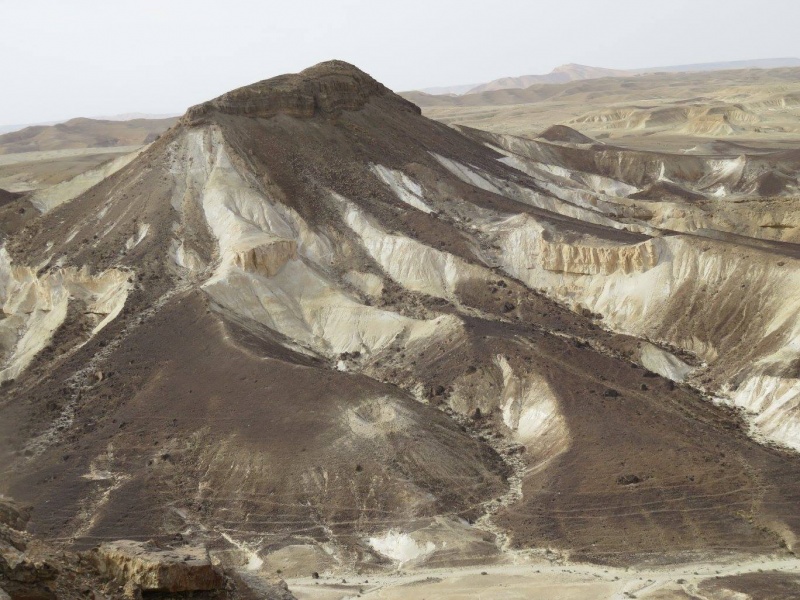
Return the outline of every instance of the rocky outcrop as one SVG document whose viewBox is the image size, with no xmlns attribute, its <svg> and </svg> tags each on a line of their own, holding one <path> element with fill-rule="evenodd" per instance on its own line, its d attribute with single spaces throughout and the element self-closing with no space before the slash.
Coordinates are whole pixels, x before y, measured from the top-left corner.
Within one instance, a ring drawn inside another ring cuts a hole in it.
<svg viewBox="0 0 800 600">
<path fill-rule="evenodd" d="M 17 584 L 40 584 L 54 580 L 59 571 L 52 565 L 46 561 L 32 559 L 22 550 L 13 545 L 13 543 L 2 542 L 0 546 L 0 575 L 11 583 L 8 587 L 13 587 Z"/>
<path fill-rule="evenodd" d="M 22 598 L 34 600 L 56 598 L 53 582 L 59 572 L 58 568 L 46 559 L 28 552 L 29 537 L 21 531 L 27 524 L 31 510 L 5 498 L 0 498 L 0 600 L 5 592 L 12 599 Z"/>
<path fill-rule="evenodd" d="M 125 586 L 143 591 L 178 592 L 205 591 L 219 589 L 224 586 L 224 577 L 221 569 L 213 565 L 205 548 L 197 546 L 186 546 L 175 549 L 161 549 L 150 544 L 126 540 L 121 540 L 102 544 L 92 552 L 92 559 L 100 574 L 114 579 Z"/>
<path fill-rule="evenodd" d="M 43 213 L 48 212 L 73 199 L 101 181 L 128 165 L 145 150 L 144 146 L 137 150 L 108 161 L 93 169 L 80 173 L 72 178 L 44 189 L 38 190 L 30 195 L 30 201 L 36 209 Z"/>
<path fill-rule="evenodd" d="M 21 505 L 9 499 L 0 498 L 0 525 L 4 525 L 17 530 L 23 530 L 30 518 L 30 508 Z"/>
<path fill-rule="evenodd" d="M 235 249 L 234 264 L 243 270 L 261 274 L 270 277 L 275 276 L 288 261 L 297 258 L 297 245 L 295 240 L 276 239 L 253 246 Z"/>
<path fill-rule="evenodd" d="M 40 275 L 37 268 L 12 263 L 5 249 L 0 249 L 0 353 L 0 382 L 16 378 L 51 340 L 54 333 L 66 320 L 70 307 L 80 306 L 84 314 L 89 335 L 95 335 L 118 316 L 123 308 L 132 284 L 127 273 L 119 269 L 111 269 L 96 275 L 91 274 L 88 268 L 77 269 L 73 267 L 53 269 Z"/>
<path fill-rule="evenodd" d="M 329 115 L 362 108 L 372 97 L 388 97 L 397 107 L 419 113 L 420 109 L 410 102 L 403 99 L 362 71 L 344 61 L 328 61 L 314 66 L 299 73 L 283 75 L 234 90 L 208 102 L 192 107 L 183 118 L 184 123 L 191 124 L 214 112 L 252 117 L 269 118 L 281 114 L 298 118 L 310 118 L 316 115 Z"/>
<path fill-rule="evenodd" d="M 7 498 L 0 497 L 0 600 L 74 600 L 78 598 L 103 598 L 114 600 L 148 597 L 167 598 L 201 598 L 220 600 L 258 597 L 270 600 L 290 600 L 294 598 L 283 579 L 266 576 L 257 580 L 245 580 L 232 571 L 226 572 L 212 563 L 204 546 L 192 545 L 163 549 L 150 544 L 124 540 L 105 543 L 89 552 L 78 553 L 51 541 L 40 539 L 22 530 L 28 525 L 30 509 Z"/>
<path fill-rule="evenodd" d="M 550 242 L 541 237 L 539 247 L 539 255 L 542 267 L 549 271 L 577 274 L 592 275 L 618 273 L 628 274 L 647 271 L 658 264 L 658 252 L 651 240 L 633 245 L 621 245 L 593 246 L 568 243 Z"/>
</svg>

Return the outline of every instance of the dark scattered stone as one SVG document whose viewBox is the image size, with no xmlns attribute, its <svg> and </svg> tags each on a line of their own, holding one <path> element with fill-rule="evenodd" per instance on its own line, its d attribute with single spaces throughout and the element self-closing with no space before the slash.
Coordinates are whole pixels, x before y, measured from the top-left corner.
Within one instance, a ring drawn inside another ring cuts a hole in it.
<svg viewBox="0 0 800 600">
<path fill-rule="evenodd" d="M 632 485 L 640 483 L 642 480 L 638 475 L 632 474 L 626 474 L 618 477 L 617 480 L 617 484 L 622 485 Z"/>
</svg>

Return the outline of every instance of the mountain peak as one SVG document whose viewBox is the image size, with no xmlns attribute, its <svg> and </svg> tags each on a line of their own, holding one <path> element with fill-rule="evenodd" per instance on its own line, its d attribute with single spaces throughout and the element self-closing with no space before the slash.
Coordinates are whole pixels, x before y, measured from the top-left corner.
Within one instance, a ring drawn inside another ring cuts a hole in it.
<svg viewBox="0 0 800 600">
<path fill-rule="evenodd" d="M 280 113 L 299 118 L 310 118 L 316 115 L 327 115 L 336 114 L 344 110 L 359 110 L 372 98 L 381 97 L 390 99 L 406 109 L 419 113 L 419 108 L 396 95 L 390 90 L 354 65 L 336 59 L 317 64 L 298 73 L 281 75 L 230 91 L 214 99 L 190 108 L 184 118 L 184 122 L 193 123 L 214 112 L 267 119 Z"/>
<path fill-rule="evenodd" d="M 586 65 L 575 63 L 568 63 L 557 66 L 551 72 L 557 72 L 570 71 L 576 69 L 582 69 L 593 68 Z"/>
</svg>

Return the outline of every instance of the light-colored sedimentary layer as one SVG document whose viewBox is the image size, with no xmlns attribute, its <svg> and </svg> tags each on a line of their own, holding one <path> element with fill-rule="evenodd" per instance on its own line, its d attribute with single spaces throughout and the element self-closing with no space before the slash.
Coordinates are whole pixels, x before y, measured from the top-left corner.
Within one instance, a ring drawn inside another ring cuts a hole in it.
<svg viewBox="0 0 800 600">
<path fill-rule="evenodd" d="M 527 213 L 508 216 L 455 199 L 444 209 L 472 232 L 481 265 L 386 229 L 355 202 L 331 192 L 330 199 L 355 237 L 345 239 L 314 229 L 282 201 L 277 190 L 268 192 L 236 167 L 229 148 L 215 129 L 198 129 L 187 132 L 176 145 L 174 174 L 180 179 L 174 205 L 179 210 L 189 201 L 199 204 L 219 246 L 219 261 L 204 288 L 220 306 L 275 330 L 298 349 L 333 359 L 345 351 L 374 356 L 397 342 L 407 348 L 457 336 L 461 326 L 457 317 L 445 316 L 421 321 L 370 305 L 383 291 L 383 279 L 377 274 L 353 270 L 342 276 L 331 265 L 347 265 L 354 251 L 365 252 L 386 275 L 405 289 L 459 303 L 458 288 L 472 281 L 487 281 L 494 275 L 488 266 L 499 266 L 516 279 L 567 304 L 601 314 L 607 327 L 691 351 L 708 364 L 714 390 L 727 380 L 740 382 L 730 401 L 753 410 L 759 431 L 785 444 L 800 446 L 794 424 L 799 422 L 786 355 L 800 335 L 796 321 L 800 301 L 791 290 L 800 289 L 797 260 L 776 261 L 773 255 L 755 250 L 746 253 L 727 243 L 678 235 L 644 238 L 623 232 L 581 233 Z M 437 161 L 463 183 L 586 223 L 645 232 L 653 229 L 636 222 L 636 208 L 629 200 L 610 196 L 635 189 L 603 178 L 591 184 L 600 191 L 572 189 L 570 202 L 440 156 Z M 371 171 L 404 203 L 426 213 L 434 204 L 435 189 L 426 191 L 407 174 L 374 164 Z M 650 369 L 679 382 L 689 377 L 689 366 L 655 346 L 645 345 L 639 359 Z M 711 165 L 703 185 L 732 185 L 741 176 L 742 160 L 734 159 Z M 532 177 L 541 172 L 552 186 L 569 174 L 553 167 L 544 169 L 520 158 Z M 201 266 L 187 256 L 184 243 L 178 236 L 173 252 L 177 263 L 196 271 Z M 765 374 L 780 380 L 765 385 Z M 507 153 L 516 148 L 510 140 L 504 147 Z"/>
<path fill-rule="evenodd" d="M 131 236 L 126 241 L 125 246 L 126 250 L 132 250 L 142 242 L 147 235 L 150 229 L 150 225 L 146 223 L 140 223 L 137 228 L 135 235 Z"/>
<path fill-rule="evenodd" d="M 800 451 L 800 380 L 794 372 L 784 366 L 792 364 L 791 360 L 772 366 L 784 367 L 784 374 L 767 374 L 764 364 L 759 364 L 750 372 L 746 374 L 746 378 L 735 391 L 728 390 L 724 400 L 749 412 L 752 416 L 752 424 L 757 432 L 765 433 L 771 438 Z"/>
<path fill-rule="evenodd" d="M 494 145 L 489 145 L 493 149 L 507 156 L 499 160 L 505 164 L 524 172 L 538 179 L 544 179 L 548 175 L 554 176 L 556 181 L 561 185 L 567 182 L 579 183 L 585 189 L 607 196 L 621 198 L 637 192 L 639 188 L 617 180 L 592 173 L 577 171 L 558 165 L 526 160 Z M 558 188 L 552 191 L 556 193 Z"/>
<path fill-rule="evenodd" d="M 250 183 L 237 171 L 220 136 L 214 132 L 193 131 L 189 134 L 177 152 L 190 162 L 190 179 L 183 193 L 194 193 L 219 244 L 220 264 L 203 288 L 222 306 L 241 316 L 265 325 L 293 341 L 306 351 L 333 358 L 344 352 L 376 354 L 400 338 L 409 347 L 428 339 L 450 334 L 460 328 L 459 320 L 451 316 L 442 316 L 428 321 L 413 319 L 368 305 L 348 290 L 328 268 L 336 251 L 334 242 L 309 227 L 299 215 Z M 379 287 L 373 276 L 366 275 L 353 279 L 352 273 L 349 283 L 369 295 L 376 293 Z"/>
<path fill-rule="evenodd" d="M 526 446 L 527 453 L 532 457 L 530 468 L 537 469 L 568 449 L 570 442 L 569 432 L 564 418 L 559 407 L 558 398 L 547 380 L 536 372 L 519 373 L 514 370 L 505 356 L 497 355 L 495 363 L 502 373 L 502 388 L 500 396 L 500 403 L 504 424 L 511 430 L 513 439 Z"/>
<path fill-rule="evenodd" d="M 240 315 L 266 325 L 314 352 L 332 357 L 345 352 L 376 353 L 401 338 L 409 345 L 423 338 L 448 334 L 450 330 L 459 328 L 459 320 L 449 316 L 442 316 L 429 321 L 420 321 L 363 304 L 356 298 L 337 288 L 328 280 L 299 260 L 291 260 L 275 276 L 268 278 L 232 268 L 219 272 L 203 287 L 218 303 Z"/>
<path fill-rule="evenodd" d="M 425 213 L 430 213 L 434 210 L 425 202 L 423 192 L 421 186 L 403 173 L 380 165 L 373 165 L 372 170 L 387 186 L 389 186 L 398 198 L 405 203 Z"/>
<path fill-rule="evenodd" d="M 795 315 L 800 314 L 800 267 L 795 259 L 776 260 L 774 255 L 753 250 L 746 253 L 729 244 L 675 236 L 653 239 L 634 245 L 609 243 L 600 250 L 595 240 L 590 248 L 582 248 L 580 239 L 566 246 L 551 246 L 543 227 L 527 215 L 518 215 L 497 223 L 486 223 L 500 249 L 496 256 L 505 270 L 525 283 L 575 307 L 581 305 L 603 315 L 604 322 L 615 330 L 666 342 L 692 352 L 729 377 L 746 382 L 756 376 L 757 380 L 739 389 L 731 401 L 756 413 L 756 425 L 763 434 L 786 445 L 799 448 L 797 398 L 787 389 L 793 389 L 793 378 L 777 374 L 780 383 L 763 384 L 760 376 L 767 367 L 772 372 L 788 371 L 800 339 L 800 326 Z M 685 366 L 660 364 L 661 373 L 678 381 Z"/>
<path fill-rule="evenodd" d="M 555 272 L 588 275 L 608 275 L 614 273 L 623 273 L 644 272 L 656 266 L 658 259 L 656 247 L 651 240 L 631 245 L 590 245 L 579 242 L 573 243 L 550 242 L 543 235 L 539 241 L 538 253 L 542 268 Z"/>
<path fill-rule="evenodd" d="M 411 238 L 402 235 L 390 234 L 381 228 L 352 203 L 340 196 L 333 194 L 343 208 L 345 222 L 352 228 L 369 254 L 391 278 L 408 289 L 441 298 L 454 299 L 456 289 L 459 283 L 474 279 L 482 280 L 489 277 L 488 269 L 477 265 L 472 265 L 452 254 L 432 248 Z"/>
<path fill-rule="evenodd" d="M 641 347 L 640 356 L 641 364 L 646 368 L 667 378 L 677 382 L 683 382 L 692 370 L 690 366 L 672 354 L 650 343 L 644 342 Z"/>
<path fill-rule="evenodd" d="M 145 150 L 146 145 L 134 151 L 107 162 L 96 168 L 84 172 L 68 180 L 43 190 L 35 191 L 30 198 L 31 203 L 41 212 L 45 213 L 75 198 L 98 183 L 129 164 Z"/>
<path fill-rule="evenodd" d="M 598 224 L 617 229 L 623 229 L 625 225 L 605 216 L 602 211 L 587 198 L 587 194 L 580 192 L 560 190 L 554 186 L 550 189 L 546 184 L 543 188 L 551 192 L 556 191 L 555 195 L 544 194 L 518 184 L 511 180 L 501 179 L 478 169 L 435 154 L 433 156 L 450 172 L 464 182 L 479 188 L 537 208 L 590 223 Z"/>
<path fill-rule="evenodd" d="M 453 566 L 458 564 L 489 563 L 496 561 L 498 554 L 493 535 L 477 529 L 461 519 L 439 516 L 401 527 L 393 528 L 370 537 L 367 541 L 368 545 L 379 554 L 390 559 L 400 568 L 433 567 L 439 565 Z"/>
<path fill-rule="evenodd" d="M 416 540 L 412 535 L 395 530 L 389 530 L 383 534 L 369 539 L 369 544 L 379 553 L 403 565 L 410 562 L 419 560 L 432 553 L 437 548 L 432 542 L 428 541 L 421 542 Z"/>
<path fill-rule="evenodd" d="M 91 335 L 96 334 L 115 318 L 124 306 L 130 286 L 128 273 L 118 270 L 110 270 L 98 275 L 91 275 L 87 268 L 79 269 L 74 268 L 58 269 L 38 275 L 36 269 L 12 264 L 5 249 L 0 249 L 0 301 L 3 317 L 0 321 L 0 344 L 1 360 L 0 381 L 16 378 L 43 348 L 49 344 L 56 329 L 64 323 L 70 302 L 79 302 L 83 313 L 89 317 L 93 326 Z"/>
<path fill-rule="evenodd" d="M 102 543 L 90 556 L 100 573 L 134 589 L 150 592 L 170 592 L 174 593 L 221 589 L 224 585 L 224 577 L 221 569 L 213 565 L 205 548 L 194 546 L 184 546 L 175 550 L 152 547 L 144 543 L 127 540 Z"/>
<path fill-rule="evenodd" d="M 233 247 L 234 256 L 233 261 L 236 266 L 245 271 L 260 273 L 267 277 L 271 277 L 277 274 L 284 265 L 289 261 L 297 258 L 297 248 L 295 240 L 286 240 L 278 238 L 262 237 L 260 236 L 254 246 L 254 240 L 242 240 L 241 244 Z"/>
</svg>

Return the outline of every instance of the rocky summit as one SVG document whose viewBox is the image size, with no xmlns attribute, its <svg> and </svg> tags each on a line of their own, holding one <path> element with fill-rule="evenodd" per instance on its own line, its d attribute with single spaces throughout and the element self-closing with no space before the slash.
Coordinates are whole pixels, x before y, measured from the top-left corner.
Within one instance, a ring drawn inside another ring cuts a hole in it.
<svg viewBox="0 0 800 600">
<path fill-rule="evenodd" d="M 654 152 L 614 146 L 561 125 L 531 138 L 441 124 L 352 65 L 335 61 L 244 87 L 194 107 L 149 146 L 51 188 L 2 196 L 3 245 L 0 251 L 0 492 L 31 508 L 26 535 L 51 552 L 68 552 L 53 577 L 34 567 L 36 589 L 57 590 L 71 564 L 98 594 L 205 594 L 209 597 L 290 597 L 277 576 L 310 591 L 326 580 L 357 596 L 376 577 L 427 568 L 511 569 L 526 562 L 603 565 L 596 570 L 682 564 L 726 555 L 747 564 L 791 565 L 800 528 L 800 254 L 797 235 L 798 151 L 715 154 Z M 17 529 L 22 512 L 0 512 Z"/>
</svg>

